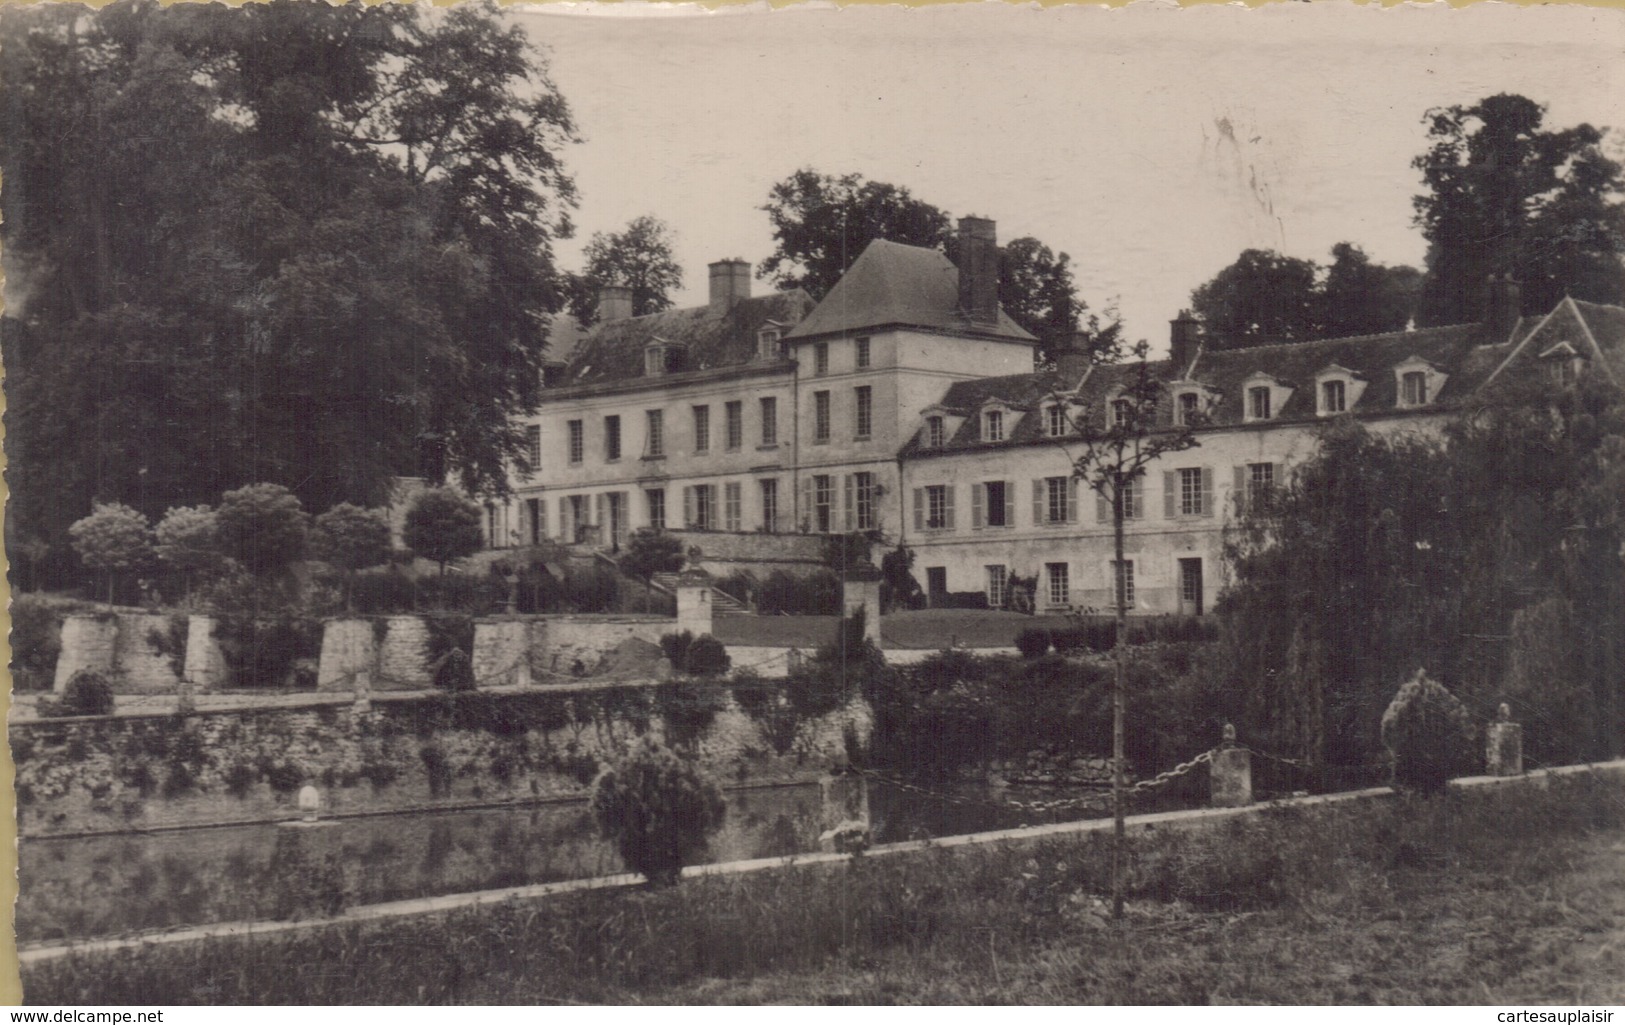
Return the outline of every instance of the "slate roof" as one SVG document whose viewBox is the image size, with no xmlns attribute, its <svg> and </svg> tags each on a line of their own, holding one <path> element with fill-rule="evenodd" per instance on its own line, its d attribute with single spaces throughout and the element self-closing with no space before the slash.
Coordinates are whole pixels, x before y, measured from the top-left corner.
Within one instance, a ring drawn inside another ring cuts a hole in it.
<svg viewBox="0 0 1625 1025">
<path fill-rule="evenodd" d="M 684 372 L 747 364 L 755 360 L 759 330 L 770 320 L 786 326 L 800 321 L 814 304 L 805 291 L 797 289 L 765 296 L 741 299 L 725 312 L 706 306 L 677 309 L 598 324 L 577 340 L 573 352 L 556 354 L 568 360 L 566 369 L 557 382 L 561 387 L 644 377 L 644 348 L 656 338 L 685 347 Z"/>
<path fill-rule="evenodd" d="M 1000 309 L 997 325 L 974 325 L 959 311 L 959 271 L 941 251 L 880 240 L 872 241 L 813 312 L 785 337 L 791 340 L 839 334 L 850 334 L 892 325 L 1029 342 L 1036 340 Z"/>
<path fill-rule="evenodd" d="M 1502 368 L 1534 357 L 1560 340 L 1569 340 L 1587 359 L 1601 359 L 1616 384 L 1625 385 L 1625 308 L 1566 300 L 1545 317 L 1523 317 L 1502 341 L 1486 344 L 1483 326 L 1475 324 L 1209 352 L 1202 349 L 1188 365 L 1176 366 L 1166 359 L 1148 363 L 1148 373 L 1163 383 L 1191 381 L 1217 394 L 1219 401 L 1210 408 L 1208 423 L 1215 428 L 1245 423 L 1243 395 L 1246 380 L 1261 373 L 1277 380 L 1293 390 L 1268 423 L 1316 421 L 1316 375 L 1335 364 L 1368 383 L 1349 412 L 1374 415 L 1399 411 L 1395 367 L 1413 357 L 1428 361 L 1447 376 L 1443 387 L 1421 411 L 1430 412 L 1452 407 L 1488 383 Z M 939 406 L 967 418 L 941 448 L 925 448 L 916 434 L 902 449 L 904 456 L 922 456 L 1046 442 L 1039 401 L 1047 395 L 1074 391 L 1078 399 L 1098 409 L 1139 370 L 1137 363 L 1092 366 L 1079 382 L 1066 381 L 1053 371 L 958 382 L 950 386 Z M 982 442 L 976 415 L 989 397 L 1029 410 L 1000 442 Z M 1160 422 L 1172 423 L 1171 393 L 1159 413 Z"/>
</svg>

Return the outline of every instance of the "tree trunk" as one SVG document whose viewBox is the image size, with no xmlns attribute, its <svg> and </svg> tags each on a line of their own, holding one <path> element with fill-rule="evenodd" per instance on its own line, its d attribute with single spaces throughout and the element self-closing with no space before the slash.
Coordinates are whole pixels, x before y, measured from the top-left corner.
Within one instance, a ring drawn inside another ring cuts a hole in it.
<svg viewBox="0 0 1625 1025">
<path fill-rule="evenodd" d="M 1113 710 L 1113 778 L 1112 785 L 1114 828 L 1112 852 L 1112 918 L 1120 921 L 1124 910 L 1124 883 L 1126 852 L 1125 798 L 1125 669 L 1126 599 L 1124 573 L 1124 518 L 1122 486 L 1119 481 L 1113 489 L 1113 518 L 1115 559 L 1111 577 L 1114 592 L 1115 612 Z"/>
</svg>

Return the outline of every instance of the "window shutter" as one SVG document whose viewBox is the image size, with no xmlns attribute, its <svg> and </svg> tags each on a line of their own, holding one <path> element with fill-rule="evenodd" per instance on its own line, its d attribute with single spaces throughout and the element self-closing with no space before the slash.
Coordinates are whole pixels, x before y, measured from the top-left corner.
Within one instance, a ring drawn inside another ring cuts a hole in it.
<svg viewBox="0 0 1625 1025">
<path fill-rule="evenodd" d="M 1015 497 L 1016 483 L 1012 481 L 1006 481 L 1004 487 L 1005 508 L 1004 513 L 1004 526 L 1013 528 L 1015 524 L 1015 513 L 1016 501 Z"/>
<path fill-rule="evenodd" d="M 803 476 L 798 482 L 799 492 L 799 514 L 803 523 L 812 523 L 814 514 L 812 502 L 813 497 L 812 478 Z"/>
<path fill-rule="evenodd" d="M 606 493 L 601 493 L 596 496 L 596 523 L 600 526 L 607 526 L 609 519 L 607 512 L 607 501 L 608 497 Z"/>
<path fill-rule="evenodd" d="M 546 499 L 538 499 L 536 507 L 537 513 L 537 536 L 545 538 L 547 536 L 547 503 Z"/>
<path fill-rule="evenodd" d="M 1078 499 L 1078 480 L 1071 476 L 1067 480 L 1067 523 L 1077 523 L 1079 518 Z"/>
<path fill-rule="evenodd" d="M 1201 472 L 1201 516 L 1210 517 L 1214 515 L 1214 475 L 1211 467 L 1202 467 Z"/>
<path fill-rule="evenodd" d="M 1032 483 L 1032 496 L 1033 526 L 1039 526 L 1046 522 L 1045 509 L 1045 480 L 1036 478 Z"/>
<path fill-rule="evenodd" d="M 914 515 L 914 527 L 916 531 L 924 531 L 925 507 L 925 493 L 924 488 L 916 487 L 913 491 Z"/>
<path fill-rule="evenodd" d="M 685 486 L 683 490 L 683 522 L 685 528 L 692 528 L 695 517 L 695 486 Z"/>
<path fill-rule="evenodd" d="M 1238 515 L 1246 513 L 1246 492 L 1248 471 L 1246 466 L 1240 465 L 1234 467 L 1233 497 L 1234 507 Z"/>
<path fill-rule="evenodd" d="M 845 474 L 843 478 L 843 501 L 845 530 L 850 531 L 856 529 L 854 486 L 854 479 L 852 474 Z"/>
<path fill-rule="evenodd" d="M 952 530 L 955 526 L 954 503 L 955 487 L 951 484 L 944 486 L 944 493 L 945 527 Z"/>
<path fill-rule="evenodd" d="M 1110 523 L 1112 519 L 1112 506 L 1110 501 L 1098 491 L 1095 494 L 1095 506 L 1096 522 L 1102 524 Z"/>
<path fill-rule="evenodd" d="M 982 528 L 985 522 L 984 513 L 985 485 L 978 483 L 973 483 L 971 487 L 972 503 L 972 528 Z"/>
<path fill-rule="evenodd" d="M 1178 474 L 1174 471 L 1163 471 L 1164 507 L 1165 517 L 1169 519 L 1175 518 L 1177 510 L 1178 484 Z"/>
</svg>

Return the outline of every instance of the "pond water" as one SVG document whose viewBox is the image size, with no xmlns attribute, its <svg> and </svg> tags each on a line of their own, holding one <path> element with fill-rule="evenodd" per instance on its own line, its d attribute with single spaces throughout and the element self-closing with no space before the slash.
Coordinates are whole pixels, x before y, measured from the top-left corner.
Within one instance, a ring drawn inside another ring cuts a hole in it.
<svg viewBox="0 0 1625 1025">
<path fill-rule="evenodd" d="M 585 802 L 454 811 L 425 811 L 333 820 L 310 829 L 266 824 L 76 838 L 26 838 L 19 848 L 20 898 L 16 906 L 16 937 L 23 943 L 100 937 L 213 922 L 313 916 L 356 905 L 614 874 L 626 871 L 613 846 L 599 838 Z M 710 842 L 709 861 L 724 861 L 781 856 L 817 850 L 820 788 L 809 785 L 729 791 L 727 820 Z M 1079 816 L 1033 814 L 985 802 L 954 801 L 875 783 L 869 793 L 877 843 L 1006 828 Z"/>
</svg>

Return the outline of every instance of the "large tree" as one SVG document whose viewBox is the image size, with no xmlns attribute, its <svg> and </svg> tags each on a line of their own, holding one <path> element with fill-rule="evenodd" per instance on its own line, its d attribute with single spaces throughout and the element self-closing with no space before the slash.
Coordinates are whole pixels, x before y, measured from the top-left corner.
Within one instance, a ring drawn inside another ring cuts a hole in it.
<svg viewBox="0 0 1625 1025">
<path fill-rule="evenodd" d="M 392 475 L 413 472 L 421 438 L 435 438 L 464 485 L 477 492 L 505 487 L 504 463 L 524 450 L 514 415 L 535 408 L 548 315 L 563 304 L 550 241 L 566 232 L 575 188 L 557 160 L 574 127 L 540 55 L 489 7 L 444 10 L 295 4 L 168 8 L 137 0 L 99 9 L 6 8 L 0 15 L 0 161 L 10 306 L 4 328 L 11 468 L 19 524 L 26 533 L 54 540 L 97 499 L 126 501 L 151 515 L 256 479 L 288 485 L 311 507 L 383 501 Z"/>
<path fill-rule="evenodd" d="M 1416 223 L 1430 244 L 1418 318 L 1420 325 L 1475 322 L 1484 315 L 1484 286 L 1490 274 L 1510 274 L 1523 283 L 1523 311 L 1528 314 L 1546 313 L 1566 294 L 1599 302 L 1625 301 L 1625 201 L 1625 175 L 1620 164 L 1603 153 L 1603 131 L 1588 124 L 1558 130 L 1543 128 L 1546 107 L 1518 94 L 1497 94 L 1470 105 L 1430 110 L 1425 117 L 1431 146 L 1412 162 L 1422 176 L 1425 191 L 1415 197 Z"/>
<path fill-rule="evenodd" d="M 584 267 L 571 296 L 571 311 L 583 325 L 589 325 L 596 320 L 597 289 L 607 285 L 618 285 L 632 289 L 632 315 L 641 316 L 670 308 L 674 304 L 669 293 L 682 287 L 682 271 L 673 254 L 673 234 L 668 225 L 656 217 L 645 215 L 633 219 L 620 233 L 594 233 L 584 250 Z"/>
<path fill-rule="evenodd" d="M 1249 249 L 1192 293 L 1192 310 L 1205 326 L 1211 347 L 1228 348 L 1377 333 L 1403 329 L 1412 316 L 1420 275 L 1413 267 L 1374 264 L 1357 245 L 1341 241 L 1331 249 L 1332 263 L 1328 266 L 1267 250 Z"/>
</svg>

